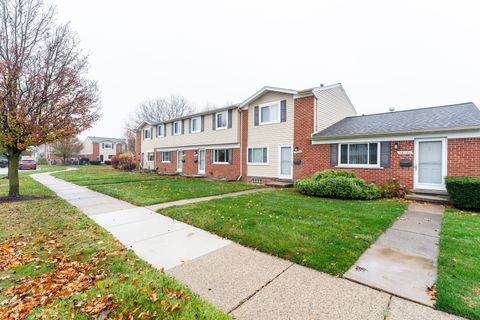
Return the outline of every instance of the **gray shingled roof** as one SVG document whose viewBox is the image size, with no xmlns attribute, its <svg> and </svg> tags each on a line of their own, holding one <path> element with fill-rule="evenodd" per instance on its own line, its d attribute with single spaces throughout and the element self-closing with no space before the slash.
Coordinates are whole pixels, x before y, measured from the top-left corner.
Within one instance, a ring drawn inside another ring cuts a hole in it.
<svg viewBox="0 0 480 320">
<path fill-rule="evenodd" d="M 312 135 L 312 140 L 318 140 L 344 137 L 378 135 L 418 132 L 427 132 L 442 131 L 450 129 L 455 130 L 475 127 L 480 130 L 480 111 L 473 102 L 459 104 L 409 110 L 376 114 L 349 117 L 345 118 L 325 129 Z"/>
<path fill-rule="evenodd" d="M 92 142 L 96 143 L 107 142 L 121 143 L 125 143 L 125 139 L 121 138 L 115 138 L 101 137 L 89 136 L 86 138 L 89 138 Z"/>
</svg>

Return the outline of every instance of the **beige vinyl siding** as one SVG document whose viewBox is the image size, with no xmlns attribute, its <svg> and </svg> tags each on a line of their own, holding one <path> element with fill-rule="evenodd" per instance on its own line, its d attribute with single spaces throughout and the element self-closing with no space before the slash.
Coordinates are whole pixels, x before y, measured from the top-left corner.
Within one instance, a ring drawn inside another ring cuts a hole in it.
<svg viewBox="0 0 480 320">
<path fill-rule="evenodd" d="M 109 160 L 109 156 L 112 156 L 116 154 L 116 143 L 115 143 L 112 141 L 105 141 L 103 142 L 99 142 L 99 155 L 103 155 L 104 156 L 104 160 Z M 107 143 L 113 145 L 113 148 L 103 149 L 102 148 L 102 143 Z"/>
<path fill-rule="evenodd" d="M 165 129 L 166 137 L 156 137 L 155 127 L 153 138 L 155 148 L 177 148 L 197 146 L 202 146 L 226 144 L 238 144 L 240 140 L 239 113 L 237 109 L 232 109 L 232 128 L 229 128 L 213 130 L 212 124 L 213 114 L 208 114 L 204 116 L 204 131 L 196 133 L 189 133 L 189 119 L 184 119 L 184 134 L 176 135 L 172 136 L 172 127 L 173 123 L 167 123 Z"/>
<path fill-rule="evenodd" d="M 277 178 L 279 174 L 279 145 L 289 145 L 293 147 L 294 121 L 294 102 L 293 95 L 280 93 L 269 92 L 256 100 L 251 102 L 248 106 L 248 147 L 268 146 L 268 165 L 259 165 L 247 164 L 247 176 L 254 177 L 264 177 Z M 254 107 L 260 105 L 281 100 L 286 100 L 286 105 L 287 121 L 278 123 L 254 126 Z"/>
<path fill-rule="evenodd" d="M 341 86 L 337 86 L 330 88 L 317 90 L 313 91 L 317 99 L 316 104 L 316 115 L 315 132 L 320 131 L 330 126 L 346 117 L 356 115 L 356 111 L 347 96 L 345 92 Z"/>
<path fill-rule="evenodd" d="M 144 140 L 144 135 L 143 130 L 148 129 L 153 127 L 149 125 L 145 125 L 141 130 L 141 152 L 140 157 L 143 152 L 143 160 L 144 168 L 151 169 L 155 168 L 154 167 L 154 162 L 152 161 L 147 161 L 148 152 L 154 152 L 155 145 L 156 141 L 156 131 L 155 133 L 156 128 L 155 127 L 153 128 L 152 139 L 150 140 Z"/>
<path fill-rule="evenodd" d="M 93 144 L 90 138 L 86 138 L 83 143 L 83 147 L 81 153 L 82 154 L 88 155 L 89 154 L 93 154 Z"/>
</svg>

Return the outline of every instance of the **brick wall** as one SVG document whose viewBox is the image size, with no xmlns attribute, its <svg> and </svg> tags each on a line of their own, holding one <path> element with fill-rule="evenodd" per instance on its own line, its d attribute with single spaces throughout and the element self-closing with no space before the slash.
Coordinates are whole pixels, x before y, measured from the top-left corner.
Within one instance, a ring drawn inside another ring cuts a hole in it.
<svg viewBox="0 0 480 320">
<path fill-rule="evenodd" d="M 172 173 L 176 172 L 177 154 L 177 152 L 173 151 L 172 154 L 171 162 L 169 163 L 162 163 L 161 160 L 161 154 L 160 152 L 156 152 L 155 157 L 155 169 L 160 173 Z"/>
<path fill-rule="evenodd" d="M 99 148 L 99 143 L 94 143 L 92 144 L 93 146 L 93 154 L 89 156 L 89 159 L 92 160 L 99 160 L 99 153 L 100 155 Z"/>
<path fill-rule="evenodd" d="M 184 158 L 185 162 L 183 163 L 182 172 L 184 174 L 192 175 L 194 174 L 198 174 L 198 155 L 196 150 L 188 150 L 184 151 Z"/>
<path fill-rule="evenodd" d="M 242 110 L 241 114 L 242 120 L 241 134 L 242 144 L 242 172 L 243 180 L 247 180 L 247 158 L 248 136 L 248 109 L 246 110 Z"/>
<path fill-rule="evenodd" d="M 314 131 L 314 99 L 313 95 L 308 97 L 300 98 L 294 100 L 294 148 L 299 148 L 302 153 L 294 153 L 293 159 L 301 162 L 299 165 L 293 164 L 293 176 L 294 180 L 310 176 L 314 172 L 319 171 L 319 164 L 325 164 L 327 160 L 321 160 L 322 156 L 329 160 L 328 155 L 320 152 L 320 148 L 311 144 L 310 136 Z"/>
<path fill-rule="evenodd" d="M 137 131 L 136 133 L 135 146 L 135 158 L 137 166 L 138 167 L 139 167 L 141 160 L 141 143 L 142 133 L 141 131 Z"/>
<path fill-rule="evenodd" d="M 480 138 L 468 138 L 464 139 L 448 139 L 448 175 L 456 176 L 463 175 L 480 176 Z"/>
<path fill-rule="evenodd" d="M 232 154 L 232 164 L 215 164 L 211 163 L 210 156 L 210 150 L 206 149 L 206 162 L 205 175 L 210 178 L 214 178 L 216 179 L 221 178 L 225 178 L 228 180 L 235 180 L 239 177 L 240 173 L 240 148 L 234 148 Z"/>
</svg>

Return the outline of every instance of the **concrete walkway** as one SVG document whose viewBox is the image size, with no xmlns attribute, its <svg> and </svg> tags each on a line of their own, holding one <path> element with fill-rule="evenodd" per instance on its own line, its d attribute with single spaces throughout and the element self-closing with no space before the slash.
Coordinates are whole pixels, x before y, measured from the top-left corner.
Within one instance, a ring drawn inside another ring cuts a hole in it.
<svg viewBox="0 0 480 320">
<path fill-rule="evenodd" d="M 389 294 L 343 279 L 334 277 L 236 244 L 199 229 L 156 213 L 146 208 L 135 207 L 127 203 L 53 177 L 48 174 L 40 174 L 31 176 L 50 188 L 63 198 L 80 209 L 128 247 L 133 249 L 141 258 L 158 268 L 162 268 L 204 298 L 238 319 L 361 319 L 384 320 L 388 313 L 388 319 L 448 320 L 460 318 L 405 300 L 393 297 Z"/>
<path fill-rule="evenodd" d="M 205 197 L 186 199 L 181 200 L 162 203 L 148 206 L 144 207 L 154 211 L 171 207 L 197 203 L 211 200 L 238 196 L 266 191 L 273 190 L 273 188 L 260 188 L 258 189 L 254 189 L 236 192 Z"/>
<path fill-rule="evenodd" d="M 433 301 L 427 291 L 427 287 L 432 287 L 436 281 L 439 234 L 444 206 L 413 203 L 403 215 L 369 248 L 349 270 L 344 277 L 367 285 L 426 305 L 433 306 Z"/>
</svg>

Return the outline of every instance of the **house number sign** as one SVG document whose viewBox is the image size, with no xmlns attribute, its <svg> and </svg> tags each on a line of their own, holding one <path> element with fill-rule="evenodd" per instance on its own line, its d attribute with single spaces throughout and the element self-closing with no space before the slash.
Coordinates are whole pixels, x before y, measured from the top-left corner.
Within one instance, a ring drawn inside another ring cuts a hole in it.
<svg viewBox="0 0 480 320">
<path fill-rule="evenodd" d="M 396 152 L 400 155 L 413 155 L 413 151 L 398 151 Z"/>
</svg>

